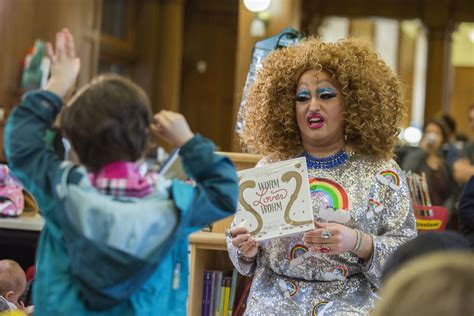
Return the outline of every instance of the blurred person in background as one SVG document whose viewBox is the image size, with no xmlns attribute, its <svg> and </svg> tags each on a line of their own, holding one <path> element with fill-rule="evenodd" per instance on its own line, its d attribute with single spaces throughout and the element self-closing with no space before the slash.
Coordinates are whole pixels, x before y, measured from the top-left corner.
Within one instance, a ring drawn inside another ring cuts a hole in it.
<svg viewBox="0 0 474 316">
<path fill-rule="evenodd" d="M 446 140 L 442 147 L 442 151 L 445 159 L 449 167 L 452 168 L 454 161 L 458 158 L 459 154 L 463 147 L 463 142 L 458 141 L 456 132 L 457 124 L 454 118 L 450 114 L 444 113 L 440 115 L 439 114 L 438 119 L 441 120 L 446 128 Z"/>
<path fill-rule="evenodd" d="M 462 194 L 460 199 L 458 212 L 459 222 L 459 229 L 462 234 L 467 238 L 470 243 L 470 247 L 474 248 L 474 177 L 471 177 L 465 186 Z"/>
<path fill-rule="evenodd" d="M 469 251 L 462 251 L 450 252 L 449 257 L 444 250 L 434 253 L 428 254 L 409 262 L 389 277 L 380 293 L 381 299 L 377 304 L 371 316 L 419 315 L 442 316 L 448 315 L 465 316 L 474 316 L 474 254 Z"/>
<path fill-rule="evenodd" d="M 470 246 L 469 242 L 465 237 L 458 233 L 453 231 L 448 231 L 444 232 L 425 232 L 421 234 L 399 247 L 393 254 L 389 256 L 384 266 L 382 274 L 382 282 L 385 283 L 387 279 L 402 267 L 413 260 L 424 255 L 440 251 L 450 251 L 469 250 Z"/>
<path fill-rule="evenodd" d="M 460 153 L 458 158 L 453 164 L 453 176 L 457 183 L 464 185 L 474 174 L 474 144 L 473 139 L 465 144 L 464 148 Z M 471 131 L 474 131 L 474 103 L 469 108 L 468 113 L 469 123 Z"/>
<path fill-rule="evenodd" d="M 451 214 L 454 207 L 454 181 L 449 167 L 442 153 L 442 147 L 447 139 L 446 128 L 442 120 L 437 119 L 433 119 L 426 122 L 423 131 L 423 136 L 421 141 L 419 147 L 412 151 L 408 152 L 401 166 L 403 170 L 414 172 L 418 174 L 425 173 L 428 186 L 430 199 L 433 205 L 437 205 L 444 206 Z"/>
</svg>

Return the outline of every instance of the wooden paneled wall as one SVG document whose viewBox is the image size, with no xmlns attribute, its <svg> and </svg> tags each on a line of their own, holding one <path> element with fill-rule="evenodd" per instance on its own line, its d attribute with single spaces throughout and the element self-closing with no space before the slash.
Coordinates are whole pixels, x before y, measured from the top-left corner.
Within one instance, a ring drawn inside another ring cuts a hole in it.
<svg viewBox="0 0 474 316">
<path fill-rule="evenodd" d="M 97 66 L 97 58 L 100 21 L 100 0 L 83 0 L 79 1 L 47 0 L 42 1 L 30 0 L 2 0 L 0 3 L 2 15 L 0 19 L 0 53 L 0 63 L 2 67 L 0 73 L 0 101 L 8 107 L 12 107 L 12 102 L 18 100 L 20 92 L 21 68 L 25 56 L 36 39 L 41 39 L 47 41 L 54 41 L 56 31 L 67 26 L 75 34 L 78 54 L 82 61 L 82 65 L 80 81 L 82 82 L 89 79 L 91 75 L 95 73 Z"/>
<path fill-rule="evenodd" d="M 455 67 L 453 75 L 453 89 L 451 101 L 450 113 L 457 122 L 457 132 L 465 134 L 474 140 L 474 131 L 471 130 L 469 126 L 468 113 L 468 109 L 470 105 L 474 105 L 474 67 Z"/>
<path fill-rule="evenodd" d="M 407 106 L 407 112 L 403 119 L 402 126 L 406 127 L 410 125 L 411 119 L 412 103 L 414 79 L 415 64 L 416 58 L 416 49 L 417 39 L 416 34 L 411 34 L 403 30 L 403 28 L 400 28 L 399 39 L 398 66 L 397 72 L 401 81 L 404 83 L 405 87 L 406 94 L 405 98 Z"/>
<path fill-rule="evenodd" d="M 184 114 L 193 130 L 200 133 L 214 141 L 220 150 L 229 151 L 231 146 L 233 93 L 234 85 L 237 27 L 238 13 L 238 0 L 209 0 L 205 1 L 193 0 L 186 0 L 185 5 L 184 41 L 182 61 L 180 105 L 180 111 Z"/>
<path fill-rule="evenodd" d="M 0 0 L 0 106 L 4 108 L 7 115 L 13 106 L 17 104 L 23 92 L 20 88 L 22 64 L 29 48 L 33 46 L 35 39 L 41 39 L 47 41 L 54 41 L 56 31 L 66 26 L 75 34 L 78 54 L 82 62 L 82 68 L 79 83 L 87 81 L 95 72 L 97 68 L 97 63 L 100 20 L 100 0 L 73 0 L 69 1 L 57 0 L 45 0 L 41 1 L 33 0 Z M 3 122 L 0 122 L 0 133 L 3 133 Z M 0 154 L 0 161 L 4 161 L 3 154 Z"/>
</svg>

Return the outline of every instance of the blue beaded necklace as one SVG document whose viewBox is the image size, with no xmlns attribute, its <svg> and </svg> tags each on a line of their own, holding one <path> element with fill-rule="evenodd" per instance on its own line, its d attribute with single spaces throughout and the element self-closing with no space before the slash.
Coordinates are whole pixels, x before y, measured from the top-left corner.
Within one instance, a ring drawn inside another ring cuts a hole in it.
<svg viewBox="0 0 474 316">
<path fill-rule="evenodd" d="M 349 158 L 349 154 L 343 149 L 342 149 L 333 155 L 325 157 L 317 157 L 310 154 L 305 151 L 303 154 L 306 159 L 308 169 L 330 169 L 338 166 L 343 164 Z"/>
</svg>

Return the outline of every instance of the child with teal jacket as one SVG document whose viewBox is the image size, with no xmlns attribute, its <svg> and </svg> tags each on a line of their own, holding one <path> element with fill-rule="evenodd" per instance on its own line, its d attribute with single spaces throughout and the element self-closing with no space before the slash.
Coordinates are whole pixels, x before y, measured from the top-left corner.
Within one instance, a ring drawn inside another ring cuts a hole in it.
<svg viewBox="0 0 474 316">
<path fill-rule="evenodd" d="M 75 57 L 74 40 L 67 29 L 57 33 L 55 50 L 48 44 L 48 52 L 52 62 L 51 77 L 45 90 L 27 94 L 20 105 L 11 113 L 6 126 L 4 142 L 9 165 L 38 200 L 46 222 L 38 244 L 35 285 L 33 295 L 36 315 L 185 315 L 188 290 L 188 235 L 212 222 L 232 214 L 236 209 L 238 187 L 235 169 L 229 159 L 215 154 L 212 142 L 191 132 L 185 118 L 178 113 L 162 111 L 151 118 L 148 99 L 141 89 L 130 81 L 115 75 L 101 76 L 80 90 L 62 110 L 62 100 L 74 84 L 79 70 L 79 60 Z M 146 152 L 150 131 L 174 146 L 179 147 L 185 169 L 195 184 L 166 179 L 152 172 L 142 173 L 137 163 Z M 62 126 L 81 164 L 63 161 L 45 144 L 44 134 L 52 125 L 60 111 Z"/>
</svg>

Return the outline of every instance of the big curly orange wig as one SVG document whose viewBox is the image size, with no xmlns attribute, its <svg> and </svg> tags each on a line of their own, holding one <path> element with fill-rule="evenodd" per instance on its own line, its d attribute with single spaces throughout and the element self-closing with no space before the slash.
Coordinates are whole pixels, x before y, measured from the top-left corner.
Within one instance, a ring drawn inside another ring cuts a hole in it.
<svg viewBox="0 0 474 316">
<path fill-rule="evenodd" d="M 393 156 L 393 149 L 398 140 L 398 136 L 405 107 L 403 86 L 392 71 L 369 45 L 357 39 L 345 39 L 332 43 L 324 43 L 318 38 L 310 38 L 297 45 L 275 51 L 266 58 L 248 95 L 246 107 L 242 111 L 244 125 L 241 135 L 241 142 L 246 149 L 252 152 L 273 156 L 279 159 L 288 159 L 303 151 L 295 114 L 295 105 L 296 85 L 301 75 L 307 70 L 316 69 L 327 72 L 341 92 L 344 106 L 344 126 L 347 144 L 356 152 L 376 158 L 389 158 Z"/>
</svg>

